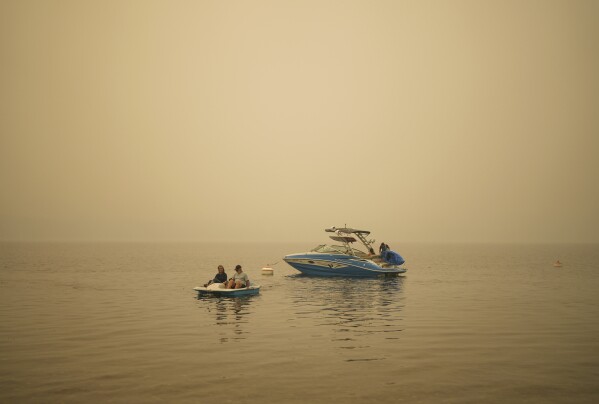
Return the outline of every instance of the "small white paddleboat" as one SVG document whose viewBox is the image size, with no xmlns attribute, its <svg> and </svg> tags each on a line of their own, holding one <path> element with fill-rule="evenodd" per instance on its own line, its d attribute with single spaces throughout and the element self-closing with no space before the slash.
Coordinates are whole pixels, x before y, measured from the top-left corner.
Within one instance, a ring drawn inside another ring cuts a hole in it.
<svg viewBox="0 0 599 404">
<path fill-rule="evenodd" d="M 215 296 L 233 297 L 249 295 L 254 295 L 259 294 L 260 289 L 261 285 L 255 284 L 251 284 L 249 288 L 229 289 L 225 288 L 223 283 L 214 283 L 206 287 L 195 287 L 192 289 L 198 292 L 198 296 L 212 295 Z"/>
</svg>

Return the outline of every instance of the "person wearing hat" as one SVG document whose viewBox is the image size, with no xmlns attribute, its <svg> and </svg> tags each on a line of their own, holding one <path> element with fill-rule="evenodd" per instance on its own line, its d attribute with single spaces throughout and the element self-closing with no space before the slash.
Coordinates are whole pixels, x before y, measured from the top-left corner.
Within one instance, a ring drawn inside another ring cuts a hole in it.
<svg viewBox="0 0 599 404">
<path fill-rule="evenodd" d="M 227 287 L 233 289 L 245 288 L 250 286 L 250 282 L 247 274 L 243 272 L 241 265 L 236 265 L 235 270 L 236 272 L 233 277 L 229 281 Z"/>
</svg>

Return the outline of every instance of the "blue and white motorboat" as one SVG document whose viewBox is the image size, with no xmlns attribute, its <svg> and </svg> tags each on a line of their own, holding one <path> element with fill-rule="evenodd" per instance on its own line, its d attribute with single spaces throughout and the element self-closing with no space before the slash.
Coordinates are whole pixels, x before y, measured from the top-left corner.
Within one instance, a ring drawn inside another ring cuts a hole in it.
<svg viewBox="0 0 599 404">
<path fill-rule="evenodd" d="M 341 244 L 333 245 L 323 244 L 316 247 L 309 252 L 291 254 L 284 257 L 284 261 L 297 270 L 306 275 L 327 276 L 362 277 L 395 276 L 405 273 L 407 269 L 401 266 L 406 262 L 397 252 L 387 250 L 375 255 L 373 247 L 375 240 L 367 240 L 370 231 L 352 229 L 347 227 L 341 228 L 332 227 L 324 230 L 330 233 L 335 233 L 329 237 Z M 365 248 L 366 252 L 352 246 L 355 241 L 360 241 Z"/>
</svg>

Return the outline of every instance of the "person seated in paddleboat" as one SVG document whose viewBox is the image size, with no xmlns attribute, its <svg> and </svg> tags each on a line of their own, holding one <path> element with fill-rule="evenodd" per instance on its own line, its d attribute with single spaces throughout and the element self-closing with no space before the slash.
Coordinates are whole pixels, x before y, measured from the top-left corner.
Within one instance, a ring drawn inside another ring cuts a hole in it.
<svg viewBox="0 0 599 404">
<path fill-rule="evenodd" d="M 227 280 L 227 274 L 225 273 L 223 265 L 219 265 L 218 268 L 218 272 L 215 276 L 214 279 L 209 281 L 208 283 L 204 284 L 204 288 L 214 283 L 222 283 L 226 284 Z"/>
<path fill-rule="evenodd" d="M 250 288 L 250 282 L 247 274 L 243 272 L 241 265 L 236 265 L 235 270 L 236 272 L 232 278 L 231 278 L 226 286 L 227 288 L 231 289 Z"/>
</svg>

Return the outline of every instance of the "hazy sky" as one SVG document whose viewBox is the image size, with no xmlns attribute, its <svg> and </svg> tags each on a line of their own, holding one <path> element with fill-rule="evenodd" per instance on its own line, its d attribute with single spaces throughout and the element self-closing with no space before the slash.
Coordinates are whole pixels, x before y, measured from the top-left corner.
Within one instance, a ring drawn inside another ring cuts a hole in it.
<svg viewBox="0 0 599 404">
<path fill-rule="evenodd" d="M 372 230 L 378 241 L 599 242 L 599 1 L 323 1 L 106 1 L 0 0 L 0 240 L 109 240 L 326 241 L 325 227 L 345 225 Z"/>
</svg>

